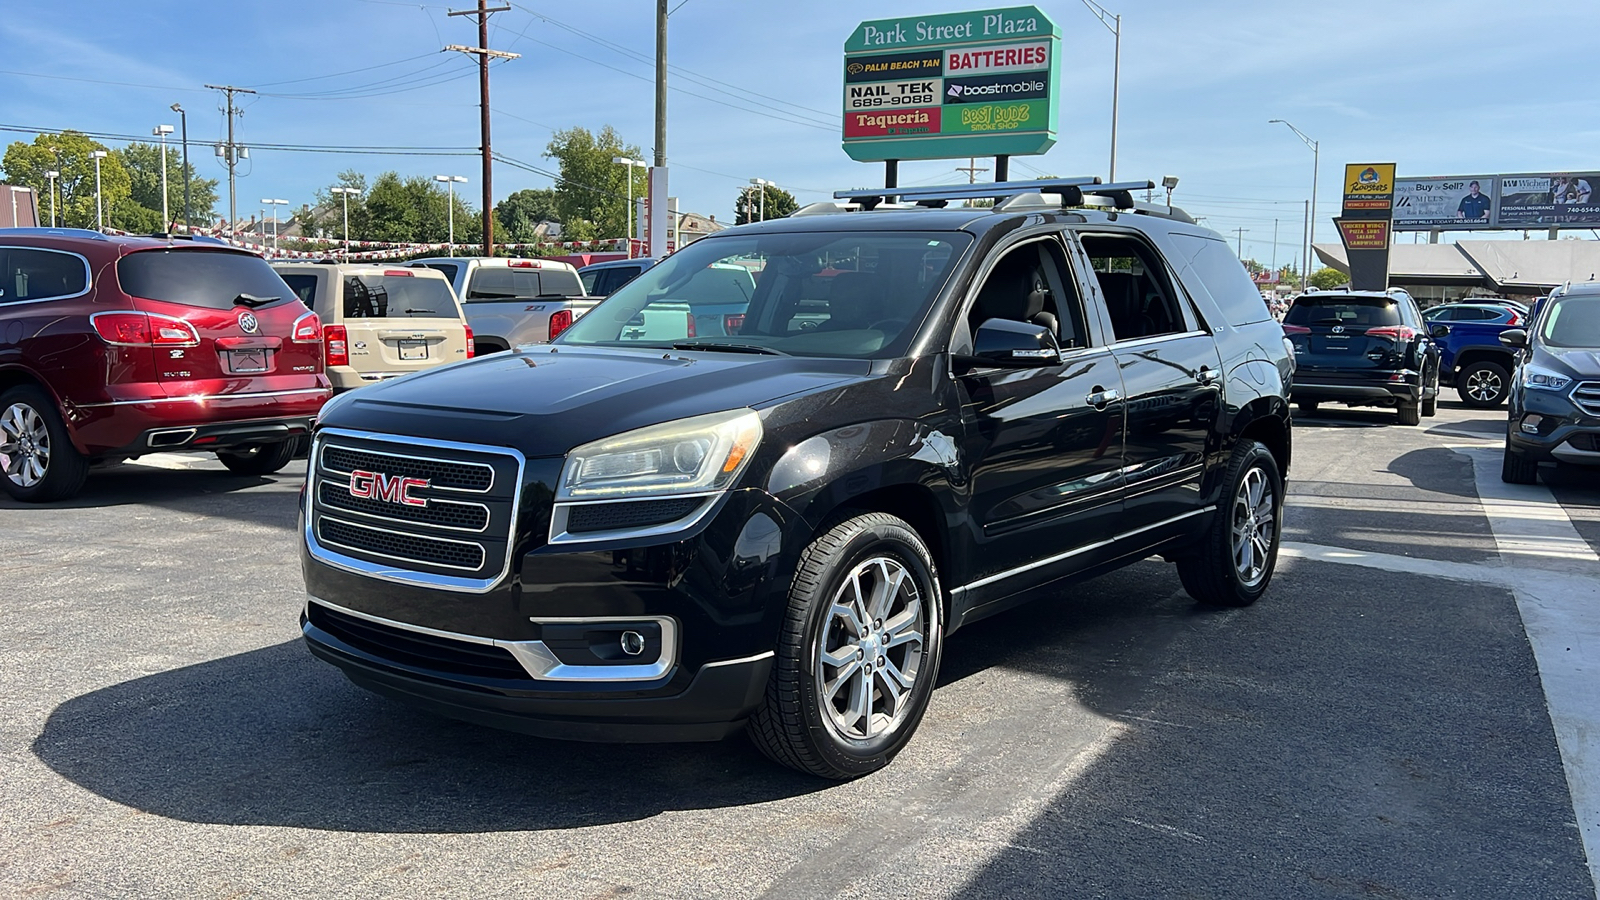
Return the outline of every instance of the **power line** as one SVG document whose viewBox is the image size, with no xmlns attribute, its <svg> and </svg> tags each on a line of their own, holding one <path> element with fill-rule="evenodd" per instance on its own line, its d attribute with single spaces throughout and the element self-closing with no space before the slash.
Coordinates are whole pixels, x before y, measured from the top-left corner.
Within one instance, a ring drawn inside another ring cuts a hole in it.
<svg viewBox="0 0 1600 900">
<path fill-rule="evenodd" d="M 298 144 L 260 143 L 251 142 L 247 145 L 253 149 L 270 151 L 399 155 L 443 156 L 472 155 L 478 152 L 476 148 L 444 147 L 306 145 Z M 70 132 L 98 139 L 134 143 L 148 140 L 147 136 L 118 133 L 89 131 L 78 129 L 60 129 L 0 124 L 0 132 L 35 134 L 60 134 Z"/>
<path fill-rule="evenodd" d="M 258 88 L 278 86 L 288 84 L 303 83 L 308 81 L 321 80 L 352 74 L 365 73 L 377 69 L 385 68 L 434 56 L 436 55 L 431 52 L 393 61 L 340 72 L 274 82 L 258 83 L 254 86 Z"/>
</svg>

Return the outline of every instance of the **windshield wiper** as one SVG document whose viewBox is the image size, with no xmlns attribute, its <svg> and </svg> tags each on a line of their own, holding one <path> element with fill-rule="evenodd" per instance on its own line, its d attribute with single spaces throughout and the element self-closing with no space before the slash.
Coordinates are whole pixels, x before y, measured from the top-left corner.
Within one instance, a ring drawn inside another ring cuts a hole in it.
<svg viewBox="0 0 1600 900">
<path fill-rule="evenodd" d="M 256 308 L 282 300 L 284 298 L 278 297 L 260 297 L 253 295 L 244 293 L 240 293 L 233 299 L 232 304 L 236 306 L 241 305 Z"/>
<path fill-rule="evenodd" d="M 752 344 L 722 343 L 707 341 L 681 341 L 672 343 L 671 348 L 680 350 L 723 351 L 727 352 L 785 356 L 790 355 L 772 348 Z"/>
</svg>

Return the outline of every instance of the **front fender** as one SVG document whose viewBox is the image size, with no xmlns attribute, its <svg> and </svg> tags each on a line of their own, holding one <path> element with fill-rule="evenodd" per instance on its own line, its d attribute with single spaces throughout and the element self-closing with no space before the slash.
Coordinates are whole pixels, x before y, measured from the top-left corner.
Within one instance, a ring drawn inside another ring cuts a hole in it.
<svg viewBox="0 0 1600 900">
<path fill-rule="evenodd" d="M 815 529 L 821 528 L 838 510 L 854 505 L 870 495 L 889 489 L 911 489 L 925 492 L 945 516 L 956 513 L 955 484 L 963 482 L 955 435 L 908 419 L 889 419 L 848 425 L 817 434 L 793 445 L 771 468 L 765 489 L 804 518 Z"/>
</svg>

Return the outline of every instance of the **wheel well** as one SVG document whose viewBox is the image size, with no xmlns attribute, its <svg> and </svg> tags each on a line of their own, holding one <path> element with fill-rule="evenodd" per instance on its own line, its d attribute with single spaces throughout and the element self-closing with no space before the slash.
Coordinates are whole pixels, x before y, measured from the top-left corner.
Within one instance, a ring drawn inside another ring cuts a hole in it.
<svg viewBox="0 0 1600 900">
<path fill-rule="evenodd" d="M 1240 434 L 1240 438 L 1258 441 L 1268 448 L 1278 465 L 1281 474 L 1286 477 L 1289 470 L 1291 458 L 1291 445 L 1288 428 L 1278 416 L 1263 415 L 1248 424 Z"/>
<path fill-rule="evenodd" d="M 492 337 L 474 337 L 475 351 L 479 354 L 499 352 L 505 352 L 509 350 L 509 345 L 505 342 L 498 338 Z"/>
<path fill-rule="evenodd" d="M 827 522 L 837 522 L 841 516 L 865 512 L 881 512 L 900 518 L 913 528 L 925 542 L 940 574 L 949 578 L 948 554 L 939 505 L 930 491 L 917 485 L 903 484 L 884 487 L 853 497 L 827 517 Z M 949 590 L 949 585 L 943 585 L 945 591 Z"/>
<path fill-rule="evenodd" d="M 54 394 L 44 384 L 27 372 L 20 369 L 13 368 L 0 370 L 0 393 L 22 385 L 33 385 L 45 390 L 54 399 Z"/>
<path fill-rule="evenodd" d="M 1513 356 L 1509 353 L 1483 348 L 1477 348 L 1464 351 L 1455 358 L 1455 367 L 1459 370 L 1481 361 L 1493 362 L 1505 368 L 1508 372 L 1514 367 Z"/>
</svg>

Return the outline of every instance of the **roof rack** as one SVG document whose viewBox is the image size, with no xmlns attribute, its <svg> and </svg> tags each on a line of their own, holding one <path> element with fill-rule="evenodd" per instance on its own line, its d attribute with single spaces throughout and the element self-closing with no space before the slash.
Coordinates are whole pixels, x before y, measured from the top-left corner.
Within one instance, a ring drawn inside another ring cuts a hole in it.
<svg viewBox="0 0 1600 900">
<path fill-rule="evenodd" d="M 833 197 L 846 203 L 814 203 L 797 214 L 813 215 L 891 206 L 901 208 L 908 203 L 918 207 L 941 208 L 956 200 L 994 199 L 996 212 L 1038 208 L 1103 207 L 1172 219 L 1190 224 L 1196 222 L 1187 212 L 1177 207 L 1136 201 L 1131 192 L 1155 190 L 1156 185 L 1150 181 L 1102 183 L 1098 177 L 1073 178 L 896 188 L 861 188 L 836 191 Z"/>
<path fill-rule="evenodd" d="M 101 232 L 90 229 L 62 227 L 58 228 L 42 227 L 9 227 L 0 229 L 0 233 L 12 236 L 69 237 L 109 241 L 109 237 Z"/>
</svg>

